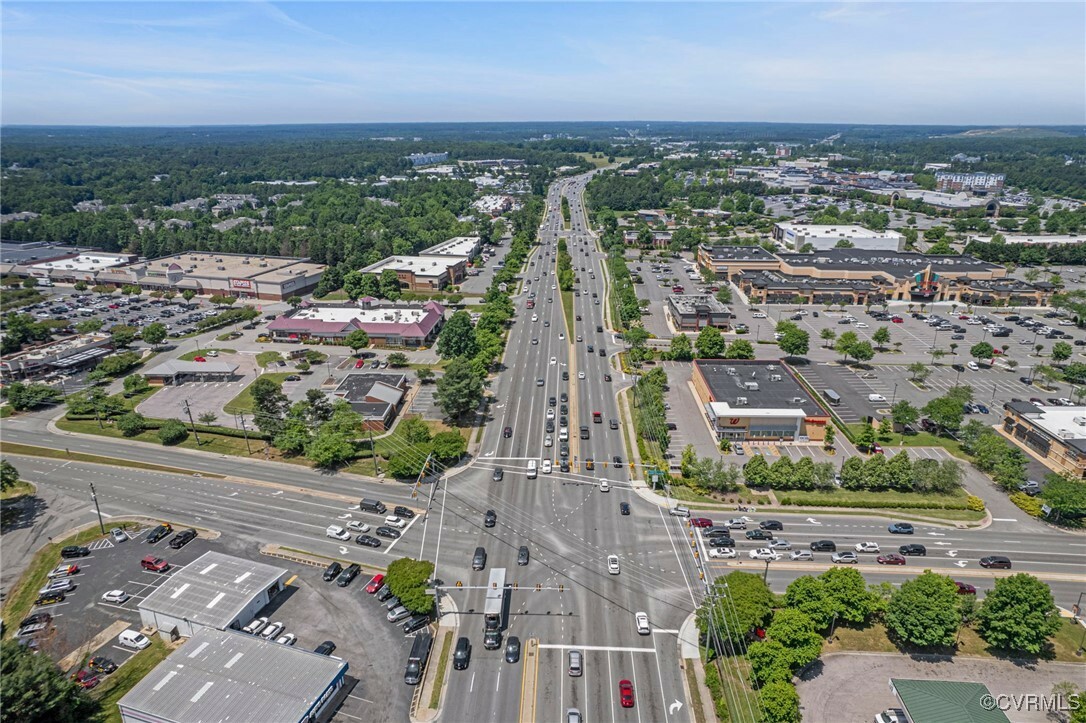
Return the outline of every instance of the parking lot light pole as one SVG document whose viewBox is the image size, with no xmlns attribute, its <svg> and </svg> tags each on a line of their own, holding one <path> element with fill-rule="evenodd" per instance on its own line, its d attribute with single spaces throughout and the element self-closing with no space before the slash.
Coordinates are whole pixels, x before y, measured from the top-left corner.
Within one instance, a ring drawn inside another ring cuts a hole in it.
<svg viewBox="0 0 1086 723">
<path fill-rule="evenodd" d="M 95 490 L 93 483 L 90 482 L 91 498 L 94 503 L 96 510 L 100 527 L 101 533 L 105 534 L 106 532 Z"/>
<path fill-rule="evenodd" d="M 893 407 L 896 400 L 896 394 L 898 387 L 898 383 L 895 383 L 894 386 L 890 406 Z"/>
</svg>

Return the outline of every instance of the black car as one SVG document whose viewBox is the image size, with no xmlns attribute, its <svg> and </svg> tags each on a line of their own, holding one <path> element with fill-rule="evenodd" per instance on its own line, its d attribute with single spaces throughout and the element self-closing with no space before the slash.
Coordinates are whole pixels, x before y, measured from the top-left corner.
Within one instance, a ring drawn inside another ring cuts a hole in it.
<svg viewBox="0 0 1086 723">
<path fill-rule="evenodd" d="M 406 634 L 416 631 L 429 624 L 430 620 L 429 615 L 416 615 L 404 622 L 402 626 L 403 632 Z"/>
<path fill-rule="evenodd" d="M 492 479 L 495 481 L 502 481 L 504 474 L 503 469 L 499 467 L 494 470 L 492 474 Z"/>
<path fill-rule="evenodd" d="M 501 647 L 502 640 L 501 631 L 492 629 L 490 630 L 486 630 L 484 634 L 484 648 L 491 650 L 495 650 Z"/>
<path fill-rule="evenodd" d="M 496 523 L 496 515 L 495 511 L 491 509 L 492 510 L 487 510 L 484 516 L 484 526 L 488 528 L 494 527 Z"/>
<path fill-rule="evenodd" d="M 550 407 L 554 407 L 557 405 L 557 401 L 556 397 L 552 396 L 550 396 L 548 400 L 548 404 Z"/>
<path fill-rule="evenodd" d="M 745 534 L 746 539 L 751 540 L 772 540 L 773 536 L 770 531 L 763 529 L 748 530 Z"/>
<path fill-rule="evenodd" d="M 91 553 L 88 548 L 80 546 L 66 546 L 61 551 L 61 557 L 67 559 L 87 556 Z"/>
<path fill-rule="evenodd" d="M 529 564 L 530 554 L 528 546 L 520 546 L 518 552 L 517 564 L 520 566 L 525 566 Z"/>
<path fill-rule="evenodd" d="M 952 364 L 952 369 L 959 372 L 964 372 L 965 370 L 965 366 L 961 364 Z"/>
<path fill-rule="evenodd" d="M 383 584 L 378 589 L 375 595 L 378 601 L 385 602 L 394 595 L 387 584 Z"/>
<path fill-rule="evenodd" d="M 767 520 L 759 523 L 759 527 L 763 530 L 783 531 L 783 525 L 781 522 L 774 520 Z"/>
<path fill-rule="evenodd" d="M 910 543 L 899 547 L 899 554 L 904 555 L 926 556 L 926 548 L 924 545 L 916 543 Z"/>
<path fill-rule="evenodd" d="M 985 568 L 996 569 L 1010 569 L 1012 566 L 1011 561 L 1006 556 L 986 556 L 979 561 L 980 565 Z"/>
<path fill-rule="evenodd" d="M 546 420 L 545 424 L 545 428 L 547 433 L 553 433 L 555 430 L 555 425 L 554 420 Z"/>
<path fill-rule="evenodd" d="M 356 544 L 373 548 L 378 548 L 382 545 L 381 541 L 367 534 L 360 534 L 355 540 Z"/>
<path fill-rule="evenodd" d="M 515 636 L 511 636 L 507 641 L 505 651 L 505 661 L 508 663 L 516 663 L 519 661 L 520 653 L 520 643 L 519 638 Z"/>
<path fill-rule="evenodd" d="M 614 465 L 618 466 L 622 464 L 622 459 L 619 455 L 615 455 L 612 457 L 612 461 Z"/>
<path fill-rule="evenodd" d="M 337 586 L 342 587 L 347 587 L 360 572 L 361 568 L 358 564 L 352 564 L 345 568 L 339 576 L 336 581 Z"/>
<path fill-rule="evenodd" d="M 330 656 L 336 649 L 336 644 L 331 641 L 325 641 L 316 648 L 315 648 L 314 652 L 321 655 Z"/>
<path fill-rule="evenodd" d="M 40 612 L 29 616 L 21 621 L 18 626 L 19 629 L 27 626 L 51 622 L 52 618 L 52 614 L 45 612 Z"/>
<path fill-rule="evenodd" d="M 400 517 L 407 519 L 411 519 L 415 517 L 415 512 L 409 508 L 405 506 L 399 505 L 394 508 L 393 514 Z"/>
<path fill-rule="evenodd" d="M 325 582 L 329 582 L 333 580 L 343 571 L 343 567 L 339 562 L 333 561 L 326 569 L 323 574 L 323 579 Z"/>
<path fill-rule="evenodd" d="M 711 536 L 707 538 L 707 546 L 712 547 L 735 547 L 735 540 L 729 536 L 723 535 Z"/>
<path fill-rule="evenodd" d="M 566 403 L 568 402 L 568 395 L 566 392 L 562 392 L 560 396 L 560 398 L 561 402 Z"/>
<path fill-rule="evenodd" d="M 46 593 L 37 597 L 34 604 L 39 606 L 62 602 L 65 598 L 65 593 L 60 591 L 55 591 L 53 592 Z"/>
<path fill-rule="evenodd" d="M 818 540 L 810 543 L 810 550 L 817 552 L 836 552 L 837 548 L 835 542 L 830 540 Z"/>
<path fill-rule="evenodd" d="M 147 536 L 147 542 L 152 544 L 158 542 L 172 532 L 172 527 L 168 524 L 161 524 L 154 528 Z"/>
<path fill-rule="evenodd" d="M 190 528 L 179 533 L 172 538 L 168 544 L 171 549 L 180 549 L 197 537 L 197 531 Z"/>
<path fill-rule="evenodd" d="M 630 515 L 630 505 L 625 502 L 621 502 L 619 507 L 620 509 L 620 514 L 626 516 Z"/>
<path fill-rule="evenodd" d="M 109 659 L 102 656 L 94 656 L 88 662 L 88 668 L 97 673 L 108 674 L 116 671 L 118 667 L 116 663 Z"/>
<path fill-rule="evenodd" d="M 384 526 L 377 528 L 375 532 L 378 536 L 393 539 L 398 539 L 401 535 L 400 531 L 390 527 Z"/>
<path fill-rule="evenodd" d="M 512 429 L 510 426 L 506 426 L 503 431 L 503 437 L 507 438 L 511 438 L 512 436 Z"/>
<path fill-rule="evenodd" d="M 453 655 L 453 666 L 455 670 L 466 670 L 470 662 L 471 652 L 471 645 L 468 637 L 460 637 L 457 641 Z"/>
</svg>

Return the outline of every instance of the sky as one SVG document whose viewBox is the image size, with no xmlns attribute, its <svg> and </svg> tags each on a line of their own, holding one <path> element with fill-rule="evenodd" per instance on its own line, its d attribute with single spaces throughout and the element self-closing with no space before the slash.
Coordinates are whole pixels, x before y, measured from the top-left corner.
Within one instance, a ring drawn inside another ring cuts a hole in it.
<svg viewBox="0 0 1086 723">
<path fill-rule="evenodd" d="M 728 2 L 431 3 L 293 2 L 4 2 L 0 8 L 1 55 L 0 124 L 161 125 L 463 121 L 668 120 L 987 125 L 1083 124 L 1086 120 L 1086 3 L 1080 2 Z"/>
</svg>

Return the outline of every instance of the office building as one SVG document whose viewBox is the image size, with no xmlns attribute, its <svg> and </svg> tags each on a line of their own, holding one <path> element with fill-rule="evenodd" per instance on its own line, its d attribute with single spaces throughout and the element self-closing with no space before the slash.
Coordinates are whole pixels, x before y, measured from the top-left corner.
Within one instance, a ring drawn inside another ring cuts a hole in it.
<svg viewBox="0 0 1086 723">
<path fill-rule="evenodd" d="M 775 224 L 772 236 L 789 251 L 800 252 L 809 246 L 818 251 L 834 248 L 843 241 L 851 244 L 850 248 L 898 252 L 904 248 L 904 236 L 895 230 L 873 231 L 857 225 L 822 225 L 783 222 Z"/>
<path fill-rule="evenodd" d="M 682 331 L 696 331 L 710 325 L 723 331 L 729 331 L 731 327 L 731 321 L 734 317 L 729 307 L 723 304 L 712 295 L 704 294 L 673 294 L 668 296 L 667 308 L 675 327 Z"/>
<path fill-rule="evenodd" d="M 361 273 L 379 277 L 386 269 L 395 271 L 401 287 L 406 290 L 417 292 L 438 291 L 449 285 L 459 284 L 466 276 L 466 269 L 469 259 L 465 256 L 431 255 L 417 255 L 413 256 L 391 256 L 361 269 Z"/>
<path fill-rule="evenodd" d="M 1055 473 L 1068 475 L 1075 479 L 1086 479 L 1086 406 L 1045 406 L 1023 401 L 1004 403 L 1004 418 L 1000 430 L 1005 436 L 1041 462 Z"/>
</svg>

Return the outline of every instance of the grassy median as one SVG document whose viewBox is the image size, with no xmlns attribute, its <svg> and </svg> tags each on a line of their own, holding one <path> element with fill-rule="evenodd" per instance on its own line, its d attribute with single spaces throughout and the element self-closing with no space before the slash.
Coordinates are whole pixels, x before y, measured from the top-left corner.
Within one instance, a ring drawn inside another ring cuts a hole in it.
<svg viewBox="0 0 1086 723">
<path fill-rule="evenodd" d="M 435 672 L 435 678 L 428 707 L 431 709 L 436 709 L 440 706 L 441 696 L 449 654 L 452 644 L 453 633 L 446 630 L 441 653 L 439 657 L 437 670 Z"/>
<path fill-rule="evenodd" d="M 141 469 L 160 472 L 188 475 L 192 474 L 193 470 L 179 468 L 136 461 L 76 452 L 66 452 L 62 450 L 8 442 L 1 442 L 0 447 L 0 452 L 16 455 L 59 459 Z M 223 478 L 223 474 L 201 473 L 204 477 L 215 478 Z M 93 422 L 95 430 L 98 423 Z"/>
</svg>

